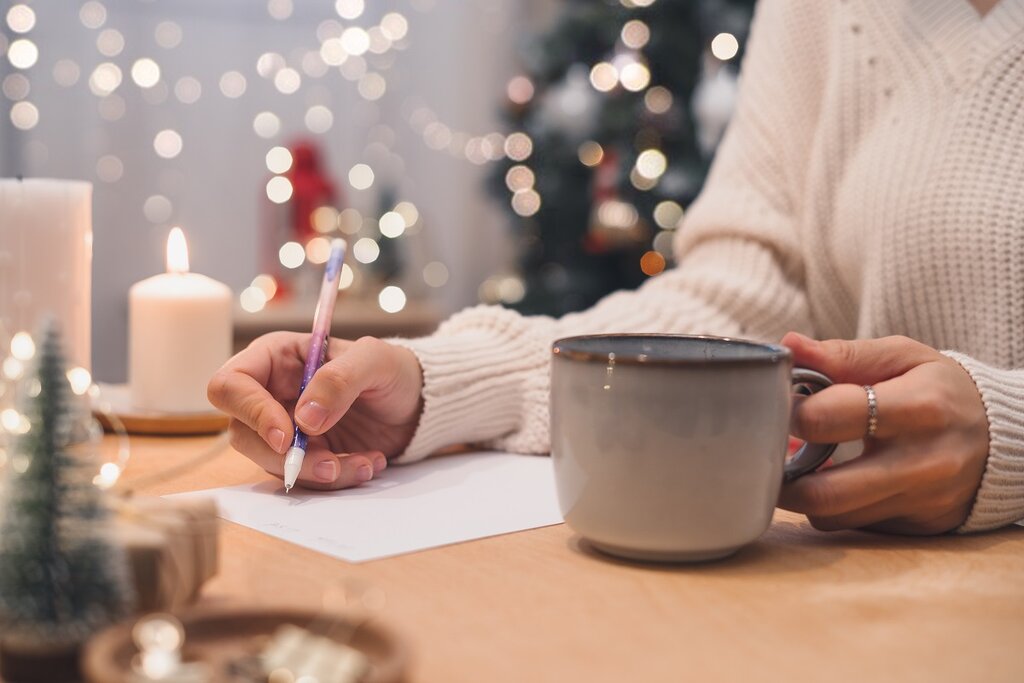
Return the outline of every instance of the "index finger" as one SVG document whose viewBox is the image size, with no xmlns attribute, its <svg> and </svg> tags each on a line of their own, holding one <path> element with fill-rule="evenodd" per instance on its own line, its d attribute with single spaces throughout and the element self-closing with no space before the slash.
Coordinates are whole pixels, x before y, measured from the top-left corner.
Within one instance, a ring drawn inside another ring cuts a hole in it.
<svg viewBox="0 0 1024 683">
<path fill-rule="evenodd" d="M 208 398 L 213 406 L 244 423 L 261 437 L 275 452 L 284 453 L 288 444 L 288 435 L 292 430 L 292 422 L 287 411 L 265 386 L 270 382 L 274 359 L 271 348 L 266 345 L 251 345 L 248 349 L 236 355 L 210 379 L 207 391 Z"/>
</svg>

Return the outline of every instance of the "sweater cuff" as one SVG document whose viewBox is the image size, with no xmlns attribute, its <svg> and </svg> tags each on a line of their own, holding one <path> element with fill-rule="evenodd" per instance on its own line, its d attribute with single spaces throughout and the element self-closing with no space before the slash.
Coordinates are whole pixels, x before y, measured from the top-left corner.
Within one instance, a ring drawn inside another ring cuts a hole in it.
<svg viewBox="0 0 1024 683">
<path fill-rule="evenodd" d="M 972 376 L 984 403 L 989 423 L 989 453 L 986 468 L 972 509 L 965 523 L 957 529 L 958 534 L 995 529 L 1024 519 L 1024 372 L 1017 370 L 1004 370 L 992 367 L 961 353 L 945 351 L 943 353 L 959 363 Z"/>
<path fill-rule="evenodd" d="M 543 452 L 546 448 L 547 400 L 539 401 L 543 415 L 533 415 L 538 394 L 546 392 L 550 344 L 536 338 L 524 320 L 510 311 L 480 307 L 457 315 L 432 336 L 416 339 L 388 339 L 390 343 L 410 349 L 417 357 L 423 373 L 423 409 L 417 429 L 406 451 L 394 460 L 398 463 L 414 462 L 454 444 L 479 444 L 523 452 Z M 534 422 L 544 423 L 541 431 Z M 528 443 L 539 438 L 540 444 Z M 528 434 L 521 434 L 525 424 Z"/>
</svg>

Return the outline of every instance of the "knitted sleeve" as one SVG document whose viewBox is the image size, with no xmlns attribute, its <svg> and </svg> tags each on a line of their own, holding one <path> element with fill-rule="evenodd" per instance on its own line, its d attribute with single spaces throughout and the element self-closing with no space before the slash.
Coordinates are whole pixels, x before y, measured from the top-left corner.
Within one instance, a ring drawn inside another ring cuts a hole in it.
<svg viewBox="0 0 1024 683">
<path fill-rule="evenodd" d="M 525 317 L 498 307 L 476 307 L 462 311 L 444 323 L 434 335 L 416 340 L 389 340 L 413 350 L 424 372 L 424 410 L 415 436 L 399 462 L 415 461 L 449 444 L 472 443 L 517 452 L 541 453 L 549 450 L 548 392 L 551 343 L 558 338 L 578 334 L 621 332 L 698 333 L 776 341 L 789 329 L 813 334 L 804 287 L 802 257 L 793 228 L 796 174 L 804 167 L 797 155 L 813 132 L 813 105 L 819 98 L 821 58 L 814 58 L 821 45 L 807 37 L 822 33 L 796 30 L 820 4 L 767 0 L 759 4 L 745 61 L 737 110 L 719 150 L 703 192 L 691 206 L 675 240 L 677 267 L 651 279 L 636 291 L 613 293 L 588 310 L 561 318 Z"/>
<path fill-rule="evenodd" d="M 1024 519 L 1024 369 L 1006 370 L 995 368 L 963 354 L 946 351 L 946 355 L 957 361 L 972 376 L 984 403 L 989 423 L 989 454 L 985 472 L 972 509 L 966 521 L 957 531 L 964 533 L 994 529 Z"/>
</svg>

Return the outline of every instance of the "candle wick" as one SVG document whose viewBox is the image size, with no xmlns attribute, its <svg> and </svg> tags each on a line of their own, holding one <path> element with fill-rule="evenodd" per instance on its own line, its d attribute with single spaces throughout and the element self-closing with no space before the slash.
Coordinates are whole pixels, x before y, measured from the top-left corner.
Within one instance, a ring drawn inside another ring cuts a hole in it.
<svg viewBox="0 0 1024 683">
<path fill-rule="evenodd" d="M 23 182 L 24 178 L 22 174 L 17 174 L 15 177 L 18 182 Z"/>
</svg>

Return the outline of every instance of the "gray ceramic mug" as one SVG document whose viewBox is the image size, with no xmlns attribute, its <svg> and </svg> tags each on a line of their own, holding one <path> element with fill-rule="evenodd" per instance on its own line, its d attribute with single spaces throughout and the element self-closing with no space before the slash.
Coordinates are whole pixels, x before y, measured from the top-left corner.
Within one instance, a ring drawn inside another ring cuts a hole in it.
<svg viewBox="0 0 1024 683">
<path fill-rule="evenodd" d="M 791 352 L 783 346 L 712 337 L 661 335 L 600 335 L 566 338 L 554 343 L 551 383 L 552 455 L 560 504 L 566 523 L 599 550 L 634 559 L 662 561 L 699 561 L 726 557 L 762 534 L 769 525 L 783 480 L 799 477 L 826 462 L 836 444 L 807 444 L 787 462 L 785 458 L 794 392 L 808 394 L 831 385 L 830 380 L 819 372 L 793 367 Z"/>
</svg>

